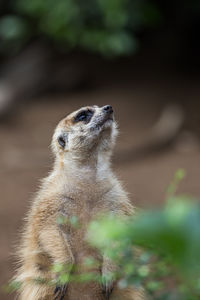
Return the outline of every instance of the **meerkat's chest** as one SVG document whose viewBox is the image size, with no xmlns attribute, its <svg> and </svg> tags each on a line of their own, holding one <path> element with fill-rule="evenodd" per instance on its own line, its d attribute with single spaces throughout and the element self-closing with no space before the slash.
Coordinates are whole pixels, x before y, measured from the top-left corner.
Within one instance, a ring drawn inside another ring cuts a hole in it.
<svg viewBox="0 0 200 300">
<path fill-rule="evenodd" d="M 60 213 L 63 218 L 64 216 L 65 224 L 66 222 L 65 230 L 70 240 L 80 244 L 85 240 L 86 233 L 88 228 L 88 224 L 102 211 L 105 209 L 104 200 L 102 196 L 96 191 L 91 191 L 93 192 L 87 193 L 88 192 L 79 193 L 78 197 L 75 195 L 65 196 L 62 202 Z"/>
<path fill-rule="evenodd" d="M 95 198 L 91 198 L 91 194 L 87 196 L 86 194 L 79 199 L 73 198 L 68 196 L 64 201 L 60 212 L 62 219 L 64 216 L 64 225 L 61 226 L 64 231 L 70 244 L 73 254 L 76 260 L 76 263 L 81 264 L 85 258 L 90 256 L 95 257 L 99 257 L 97 251 L 91 248 L 87 241 L 87 235 L 88 225 L 95 217 L 98 213 L 101 208 L 99 204 L 101 203 L 102 199 Z"/>
<path fill-rule="evenodd" d="M 78 199 L 75 197 L 71 197 L 65 196 L 65 200 L 63 204 L 62 203 L 62 208 L 61 210 L 71 222 L 73 224 L 77 223 L 86 224 L 92 220 L 99 211 L 104 209 L 104 202 L 102 198 L 97 196 L 98 195 L 90 195 L 84 194 L 82 195 Z"/>
</svg>

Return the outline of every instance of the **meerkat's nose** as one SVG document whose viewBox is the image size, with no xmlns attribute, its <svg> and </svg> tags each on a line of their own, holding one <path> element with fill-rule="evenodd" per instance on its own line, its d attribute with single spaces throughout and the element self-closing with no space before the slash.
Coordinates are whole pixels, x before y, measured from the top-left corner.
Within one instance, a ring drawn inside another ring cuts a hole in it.
<svg viewBox="0 0 200 300">
<path fill-rule="evenodd" d="M 111 105 L 107 105 L 103 107 L 103 110 L 108 113 L 113 113 L 113 109 Z"/>
</svg>

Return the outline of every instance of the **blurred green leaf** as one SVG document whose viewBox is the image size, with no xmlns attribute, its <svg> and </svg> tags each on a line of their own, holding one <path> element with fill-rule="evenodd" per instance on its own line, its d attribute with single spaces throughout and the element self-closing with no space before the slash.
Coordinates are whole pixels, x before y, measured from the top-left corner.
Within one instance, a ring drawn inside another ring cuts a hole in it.
<svg viewBox="0 0 200 300">
<path fill-rule="evenodd" d="M 3 49 L 10 52 L 13 54 L 16 52 L 27 42 L 28 38 L 28 26 L 26 22 L 23 18 L 13 15 L 7 15 L 0 18 L 0 40 L 1 38 L 0 50 Z"/>
<path fill-rule="evenodd" d="M 76 0 L 61 0 L 57 1 L 49 0 L 44 1 L 38 0 L 15 0 L 13 7 L 13 15 L 11 19 L 6 20 L 0 16 L 0 20 L 6 40 L 14 38 L 18 48 L 26 43 L 27 39 L 37 36 L 45 36 L 59 46 L 66 50 L 78 47 L 89 51 L 98 53 L 109 58 L 124 55 L 128 55 L 137 51 L 138 47 L 137 31 L 144 26 L 148 26 L 152 23 L 156 24 L 159 14 L 154 3 L 150 3 L 146 0 L 87 0 L 83 2 Z M 2 49 L 5 47 L 2 43 Z"/>
<path fill-rule="evenodd" d="M 200 208 L 199 201 L 195 201 L 190 197 L 183 195 L 175 195 L 178 185 L 185 175 L 185 171 L 180 168 L 175 174 L 171 184 L 172 188 L 163 209 L 142 212 L 133 217 L 127 218 L 126 222 L 122 219 L 113 215 L 106 216 L 91 223 L 89 230 L 89 238 L 93 245 L 98 247 L 111 258 L 116 261 L 120 268 L 122 278 L 119 282 L 120 287 L 125 287 L 130 284 L 137 286 L 143 285 L 149 292 L 150 299 L 158 299 L 197 300 L 200 296 Z M 133 250 L 137 245 L 139 252 Z"/>
</svg>

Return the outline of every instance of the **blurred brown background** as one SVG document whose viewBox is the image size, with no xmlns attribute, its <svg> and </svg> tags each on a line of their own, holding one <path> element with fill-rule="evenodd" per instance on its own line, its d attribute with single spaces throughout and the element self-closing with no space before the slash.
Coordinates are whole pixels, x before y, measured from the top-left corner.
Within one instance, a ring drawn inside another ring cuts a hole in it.
<svg viewBox="0 0 200 300">
<path fill-rule="evenodd" d="M 87 31 L 86 46 L 78 38 L 72 43 L 68 35 L 62 35 L 65 26 L 70 27 L 72 36 L 76 36 L 79 27 L 70 22 L 57 29 L 55 36 L 49 31 L 38 25 L 42 19 L 44 22 L 49 10 L 40 7 L 40 1 L 30 1 L 31 5 L 27 8 L 24 1 L 2 1 L 0 17 L 0 39 L 1 45 L 0 66 L 1 70 L 0 85 L 0 189 L 1 193 L 0 204 L 0 285 L 6 284 L 14 273 L 14 260 L 15 248 L 23 223 L 23 219 L 39 185 L 39 181 L 51 170 L 52 156 L 49 147 L 53 131 L 59 120 L 72 111 L 82 106 L 93 104 L 100 105 L 111 104 L 115 112 L 115 117 L 119 125 L 120 133 L 114 155 L 113 167 L 129 193 L 134 205 L 143 208 L 159 207 L 165 202 L 165 190 L 176 170 L 183 167 L 188 175 L 179 188 L 179 192 L 189 194 L 197 198 L 200 196 L 200 100 L 200 42 L 198 32 L 200 28 L 200 7 L 197 1 L 193 1 L 187 6 L 185 0 L 180 7 L 179 1 L 150 1 L 152 6 L 143 1 L 143 7 L 138 7 L 138 1 L 132 1 L 134 8 L 120 6 L 103 9 L 106 16 L 108 9 L 116 14 L 116 21 L 123 15 L 127 16 L 129 23 L 105 25 L 103 21 L 91 22 L 91 11 L 95 13 L 95 7 L 88 10 L 87 5 L 91 1 L 86 1 L 85 6 L 78 9 L 86 16 L 82 23 L 81 36 L 85 36 L 86 26 L 96 30 L 92 38 Z M 63 0 L 57 3 L 72 5 L 61 17 L 65 18 L 74 7 L 73 1 Z M 7 295 L 1 292 L 0 299 L 13 299 L 13 295 Z M 40 15 L 35 8 L 36 3 L 40 9 Z M 121 40 L 122 34 L 126 34 L 126 38 Z M 115 28 L 115 40 L 112 35 Z M 149 18 L 155 21 L 148 23 Z M 111 20 L 115 16 L 110 13 Z M 138 20 L 135 23 L 129 20 Z M 130 25 L 137 23 L 135 27 Z"/>
</svg>

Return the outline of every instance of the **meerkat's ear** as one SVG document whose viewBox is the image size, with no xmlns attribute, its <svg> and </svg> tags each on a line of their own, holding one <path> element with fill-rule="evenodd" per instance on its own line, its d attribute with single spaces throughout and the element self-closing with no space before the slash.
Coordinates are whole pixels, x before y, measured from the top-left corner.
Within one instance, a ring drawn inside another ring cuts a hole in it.
<svg viewBox="0 0 200 300">
<path fill-rule="evenodd" d="M 60 135 L 57 139 L 57 140 L 60 146 L 61 146 L 64 150 L 68 141 L 68 139 L 67 134 L 64 134 Z"/>
</svg>

